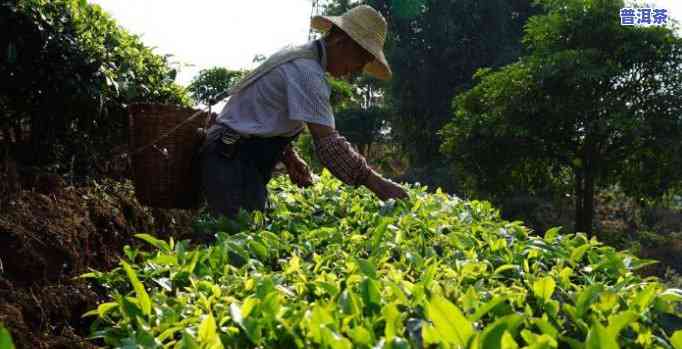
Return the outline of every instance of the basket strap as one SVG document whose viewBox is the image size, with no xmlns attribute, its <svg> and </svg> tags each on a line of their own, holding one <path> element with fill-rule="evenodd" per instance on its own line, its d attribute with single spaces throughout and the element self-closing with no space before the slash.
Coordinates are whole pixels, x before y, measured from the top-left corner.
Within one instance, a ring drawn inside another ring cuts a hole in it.
<svg viewBox="0 0 682 349">
<path fill-rule="evenodd" d="M 180 128 L 198 117 L 206 112 L 202 110 L 199 110 L 187 119 L 170 130 L 158 137 L 148 144 L 138 148 L 130 152 L 120 155 L 123 157 L 131 156 L 139 153 L 154 145 L 158 142 L 166 138 L 175 132 Z M 210 119 L 210 113 L 209 116 Z"/>
<path fill-rule="evenodd" d="M 231 95 L 243 89 L 273 69 L 280 65 L 288 62 L 297 58 L 309 58 L 321 60 L 322 51 L 321 44 L 318 39 L 315 47 L 311 49 L 304 46 L 292 47 L 279 52 L 268 59 L 234 86 L 208 101 L 209 110 L 205 127 L 206 131 L 210 125 L 211 115 L 211 107 Z M 156 144 L 160 140 L 164 139 L 176 131 L 181 127 L 195 119 L 206 111 L 198 111 L 189 118 L 148 144 L 120 156 L 125 157 L 137 154 Z"/>
</svg>

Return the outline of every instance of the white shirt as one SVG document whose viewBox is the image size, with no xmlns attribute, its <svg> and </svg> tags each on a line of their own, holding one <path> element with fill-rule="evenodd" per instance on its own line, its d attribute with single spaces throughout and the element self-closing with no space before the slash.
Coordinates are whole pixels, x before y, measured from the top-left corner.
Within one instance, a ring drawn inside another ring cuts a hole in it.
<svg viewBox="0 0 682 349">
<path fill-rule="evenodd" d="M 275 68 L 241 91 L 230 97 L 216 121 L 227 125 L 239 133 L 263 137 L 284 136 L 291 136 L 301 131 L 307 122 L 335 127 L 335 123 L 330 100 L 331 89 L 325 77 L 327 59 L 326 50 L 322 41 L 322 61 L 305 58 L 299 58 L 283 64 Z M 316 42 L 312 41 L 305 44 L 314 46 Z"/>
</svg>

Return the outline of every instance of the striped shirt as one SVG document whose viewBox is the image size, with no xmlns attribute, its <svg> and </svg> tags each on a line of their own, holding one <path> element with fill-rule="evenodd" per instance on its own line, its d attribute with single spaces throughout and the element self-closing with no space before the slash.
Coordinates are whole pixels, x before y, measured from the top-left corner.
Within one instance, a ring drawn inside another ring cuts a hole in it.
<svg viewBox="0 0 682 349">
<path fill-rule="evenodd" d="M 275 68 L 241 91 L 230 97 L 227 103 L 215 121 L 227 125 L 239 133 L 263 137 L 284 136 L 291 136 L 303 130 L 305 123 L 313 123 L 335 128 L 335 123 L 332 108 L 330 102 L 331 89 L 325 77 L 327 60 L 324 42 L 320 40 L 322 49 L 321 61 L 305 58 L 299 58 L 283 64 Z M 316 42 L 312 41 L 305 44 L 314 47 Z"/>
</svg>

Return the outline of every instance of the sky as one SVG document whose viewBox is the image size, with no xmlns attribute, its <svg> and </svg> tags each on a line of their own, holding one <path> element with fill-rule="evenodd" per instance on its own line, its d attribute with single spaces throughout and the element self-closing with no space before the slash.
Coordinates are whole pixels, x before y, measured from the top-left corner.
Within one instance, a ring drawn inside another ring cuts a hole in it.
<svg viewBox="0 0 682 349">
<path fill-rule="evenodd" d="M 235 69 L 252 68 L 256 65 L 252 61 L 255 55 L 260 54 L 268 55 L 289 44 L 303 43 L 307 41 L 312 4 L 311 0 L 119 0 L 88 0 L 89 3 L 98 4 L 129 32 L 140 35 L 146 46 L 155 47 L 155 52 L 161 54 L 173 54 L 171 61 L 194 65 L 180 67 L 177 82 L 186 85 L 202 69 L 219 66 Z"/>
<path fill-rule="evenodd" d="M 308 36 L 309 22 L 313 0 L 113 0 L 89 0 L 90 3 L 98 4 L 116 20 L 119 24 L 130 32 L 140 35 L 147 46 L 155 47 L 155 52 L 161 54 L 173 54 L 171 61 L 180 63 L 177 82 L 185 86 L 202 69 L 219 66 L 235 69 L 252 68 L 256 66 L 252 61 L 257 54 L 269 55 L 285 45 L 305 42 Z M 658 8 L 667 8 L 671 16 L 679 22 L 682 18 L 682 0 L 648 0 Z"/>
</svg>

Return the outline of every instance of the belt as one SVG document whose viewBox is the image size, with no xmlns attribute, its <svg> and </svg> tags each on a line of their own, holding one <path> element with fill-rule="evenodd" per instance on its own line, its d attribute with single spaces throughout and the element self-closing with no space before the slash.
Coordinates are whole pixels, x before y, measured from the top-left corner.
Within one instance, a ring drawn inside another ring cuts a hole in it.
<svg viewBox="0 0 682 349">
<path fill-rule="evenodd" d="M 217 128 L 220 130 L 211 130 L 208 132 L 220 132 L 220 137 L 222 142 L 226 144 L 232 144 L 236 143 L 239 139 L 244 139 L 259 138 L 253 135 L 245 134 L 240 133 L 229 126 L 221 123 L 217 123 L 212 126 L 212 128 Z"/>
<path fill-rule="evenodd" d="M 223 137 L 222 135 L 223 141 L 227 144 L 231 144 L 235 143 L 240 139 L 247 139 L 252 140 L 274 138 L 291 138 L 284 136 L 267 136 L 248 134 L 241 133 L 235 130 L 228 125 L 221 123 L 216 123 L 211 127 L 218 127 L 223 129 Z"/>
</svg>

